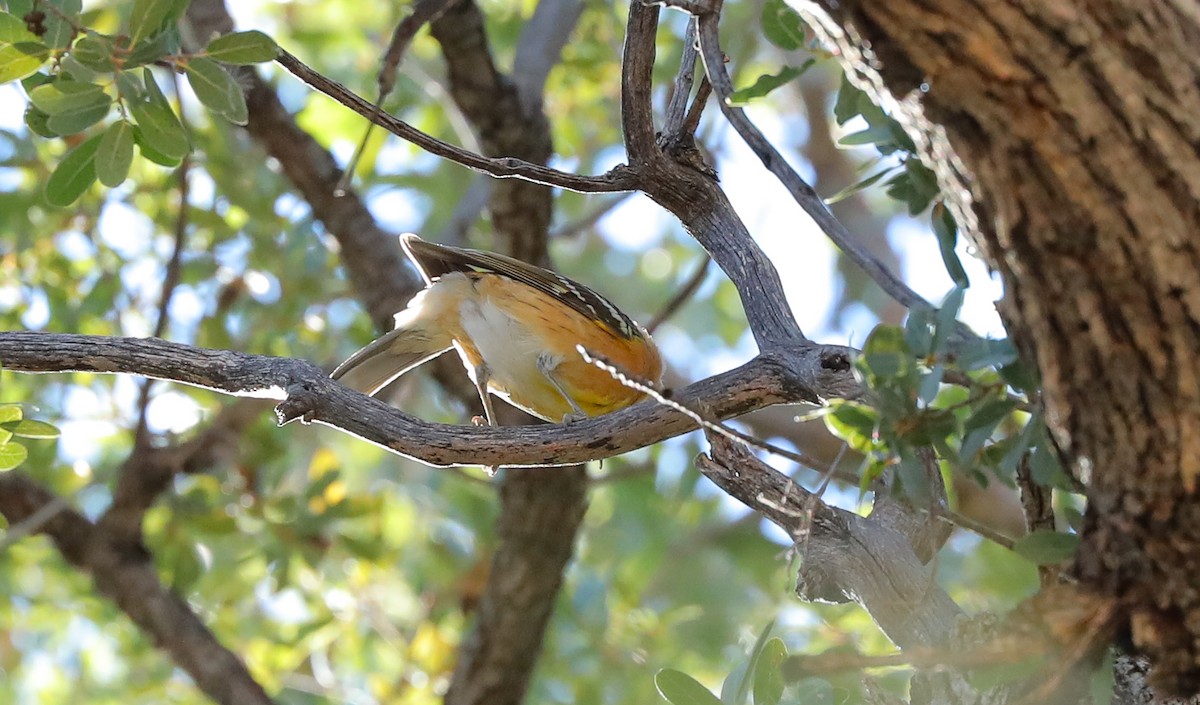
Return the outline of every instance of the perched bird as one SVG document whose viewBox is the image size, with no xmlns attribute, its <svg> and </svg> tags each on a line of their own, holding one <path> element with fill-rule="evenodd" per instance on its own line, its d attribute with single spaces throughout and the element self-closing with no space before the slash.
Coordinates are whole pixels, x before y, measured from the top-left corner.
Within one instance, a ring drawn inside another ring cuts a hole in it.
<svg viewBox="0 0 1200 705">
<path fill-rule="evenodd" d="M 401 246 L 429 285 L 395 316 L 395 329 L 355 353 L 333 372 L 332 377 L 347 386 L 371 396 L 400 375 L 452 348 L 457 350 L 480 395 L 489 424 L 495 425 L 495 416 L 489 392 L 542 419 L 557 422 L 606 413 L 628 406 L 643 395 L 583 359 L 578 345 L 636 379 L 658 386 L 663 369 L 660 354 L 648 333 L 605 298 L 581 284 L 547 270 L 499 254 L 429 243 L 410 233 L 401 236 Z"/>
</svg>

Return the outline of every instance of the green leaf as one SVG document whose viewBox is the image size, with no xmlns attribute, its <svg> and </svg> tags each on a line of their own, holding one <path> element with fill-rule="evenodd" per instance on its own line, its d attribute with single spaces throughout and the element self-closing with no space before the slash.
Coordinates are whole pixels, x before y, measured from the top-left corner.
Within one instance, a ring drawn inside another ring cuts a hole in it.
<svg viewBox="0 0 1200 705">
<path fill-rule="evenodd" d="M 92 184 L 96 180 L 95 157 L 101 137 L 97 136 L 84 142 L 67 154 L 59 164 L 46 182 L 45 191 L 47 200 L 50 204 L 61 207 L 68 206 L 78 199 Z"/>
<path fill-rule="evenodd" d="M 761 23 L 764 36 L 773 44 L 783 49 L 791 51 L 799 49 L 804 45 L 805 37 L 804 25 L 798 13 L 789 6 L 785 0 L 765 0 L 761 18 Z"/>
<path fill-rule="evenodd" d="M 915 368 L 914 356 L 906 341 L 904 330 L 897 326 L 879 325 L 870 334 L 864 344 L 860 364 L 873 376 L 889 379 L 905 376 Z"/>
<path fill-rule="evenodd" d="M 969 281 L 961 262 L 955 250 L 957 242 L 957 225 L 952 215 L 943 202 L 938 202 L 934 207 L 931 215 L 932 227 L 937 239 L 941 256 L 947 272 L 957 287 L 964 288 L 969 287 Z"/>
<path fill-rule="evenodd" d="M 905 339 L 914 356 L 923 358 L 928 356 L 932 351 L 934 310 L 925 305 L 912 308 L 905 323 Z"/>
<path fill-rule="evenodd" d="M 129 102 L 134 102 L 147 100 L 144 85 L 140 79 L 139 80 L 134 72 L 122 71 L 116 75 L 116 84 L 119 96 L 123 100 Z"/>
<path fill-rule="evenodd" d="M 927 372 L 922 374 L 920 383 L 918 389 L 918 398 L 925 404 L 930 404 L 935 400 L 941 388 L 941 384 L 945 371 L 945 366 L 940 363 Z"/>
<path fill-rule="evenodd" d="M 49 0 L 49 3 L 55 7 L 58 11 L 47 11 L 44 23 L 47 32 L 41 38 L 48 46 L 58 49 L 66 49 L 76 36 L 74 25 L 80 24 L 78 16 L 82 8 L 81 0 Z"/>
<path fill-rule="evenodd" d="M 736 90 L 729 98 L 729 105 L 736 106 L 743 106 L 755 100 L 763 98 L 771 92 L 800 76 L 814 63 L 815 59 L 809 59 L 800 67 L 785 67 L 777 74 L 765 74 L 760 76 L 753 85 L 746 88 Z"/>
<path fill-rule="evenodd" d="M 834 116 L 837 124 L 843 125 L 856 116 L 860 114 L 859 105 L 863 102 L 870 103 L 863 92 L 851 83 L 844 73 L 834 106 Z"/>
<path fill-rule="evenodd" d="M 843 146 L 853 146 L 876 145 L 890 141 L 891 137 L 891 131 L 885 126 L 872 126 L 858 132 L 842 137 L 837 142 Z"/>
<path fill-rule="evenodd" d="M 144 76 L 148 100 L 129 103 L 129 111 L 140 128 L 141 136 L 146 144 L 158 153 L 170 159 L 180 159 L 189 152 L 190 146 L 186 132 L 172 109 L 166 100 L 148 68 Z"/>
<path fill-rule="evenodd" d="M 132 163 L 134 152 L 133 126 L 123 120 L 110 125 L 103 134 L 95 159 L 97 177 L 101 184 L 111 188 L 125 181 Z"/>
<path fill-rule="evenodd" d="M 12 441 L 0 444 L 0 471 L 6 471 L 14 469 L 24 462 L 28 455 L 28 451 L 22 444 Z"/>
<path fill-rule="evenodd" d="M 943 346 L 957 327 L 957 317 L 962 305 L 965 294 L 964 290 L 956 287 L 944 299 L 941 307 L 935 315 L 934 337 L 932 347 L 935 353 L 942 351 Z"/>
<path fill-rule="evenodd" d="M 279 55 L 280 50 L 274 39 L 259 31 L 235 32 L 218 37 L 209 43 L 205 50 L 209 58 L 225 63 L 243 65 L 272 61 Z"/>
<path fill-rule="evenodd" d="M 34 73 L 42 66 L 49 57 L 49 48 L 43 44 L 27 42 L 16 44 L 11 44 L 0 46 L 0 84 L 21 79 Z"/>
<path fill-rule="evenodd" d="M 1079 545 L 1079 539 L 1077 535 L 1057 532 L 1049 530 L 1038 530 L 1016 541 L 1013 546 L 1013 550 L 1019 555 L 1039 565 L 1054 565 L 1062 562 L 1072 557 Z"/>
<path fill-rule="evenodd" d="M 787 650 L 783 641 L 778 638 L 771 638 L 764 646 L 757 660 L 753 677 L 753 700 L 756 705 L 778 705 L 782 697 L 784 686 L 784 682 L 781 667 L 787 656 Z"/>
<path fill-rule="evenodd" d="M 54 439 L 60 435 L 59 429 L 48 423 L 41 421 L 29 419 L 17 420 L 0 423 L 0 427 L 14 436 L 32 439 Z"/>
<path fill-rule="evenodd" d="M 155 34 L 153 38 L 135 45 L 124 61 L 123 67 L 127 70 L 155 62 L 172 53 L 177 47 L 179 43 L 177 31 L 173 30 Z"/>
<path fill-rule="evenodd" d="M 1043 436 L 1030 458 L 1030 473 L 1033 480 L 1038 484 L 1049 487 L 1066 488 L 1070 486 L 1069 479 L 1062 467 L 1044 432 Z"/>
<path fill-rule="evenodd" d="M 1011 364 L 1017 360 L 1017 353 L 1010 340 L 1006 339 L 997 340 L 978 338 L 966 342 L 962 345 L 955 360 L 956 365 L 961 369 L 967 372 L 990 367 L 997 367 Z"/>
<path fill-rule="evenodd" d="M 1016 402 L 1006 399 L 992 399 L 981 406 L 963 423 L 964 430 L 968 431 L 980 428 L 994 428 L 1016 408 Z"/>
<path fill-rule="evenodd" d="M 30 100 L 38 108 L 51 116 L 86 110 L 99 106 L 107 107 L 111 103 L 111 99 L 100 86 L 90 83 L 64 80 L 38 86 L 28 93 Z"/>
<path fill-rule="evenodd" d="M 77 41 L 71 49 L 71 55 L 82 64 L 95 71 L 105 73 L 114 71 L 113 57 L 114 49 L 114 43 L 110 38 L 97 34 L 88 34 Z"/>
<path fill-rule="evenodd" d="M 30 104 L 26 108 L 24 119 L 26 126 L 34 133 L 43 137 L 52 138 L 61 136 L 49 128 L 48 124 L 49 116 Z"/>
<path fill-rule="evenodd" d="M 21 18 L 7 12 L 0 12 L 0 44 L 36 43 L 40 43 L 42 39 L 28 30 L 26 22 Z"/>
<path fill-rule="evenodd" d="M 830 431 L 847 442 L 852 448 L 862 451 L 870 450 L 874 444 L 874 437 L 878 423 L 878 414 L 871 408 L 858 402 L 839 400 L 831 404 L 831 410 L 825 414 L 825 422 Z"/>
<path fill-rule="evenodd" d="M 82 131 L 104 118 L 110 110 L 112 99 L 99 85 L 85 82 L 63 80 L 38 86 L 28 93 L 34 106 L 48 115 L 47 125 L 48 129 L 58 135 L 74 134 Z"/>
<path fill-rule="evenodd" d="M 673 705 L 721 705 L 720 700 L 701 684 L 690 676 L 674 669 L 662 669 L 655 674 L 655 684 L 661 696 Z"/>
<path fill-rule="evenodd" d="M 165 167 L 172 168 L 177 167 L 182 161 L 182 156 L 178 157 L 171 157 L 160 152 L 151 145 L 146 139 L 141 128 L 135 125 L 133 129 L 134 140 L 137 145 L 142 156 L 155 163 Z"/>
<path fill-rule="evenodd" d="M 176 0 L 134 0 L 129 22 L 129 32 L 132 44 L 136 46 L 144 40 L 157 34 L 164 28 L 175 9 Z"/>
<path fill-rule="evenodd" d="M 826 205 L 833 205 L 867 188 L 876 183 L 881 179 L 894 171 L 895 166 L 889 166 L 871 175 L 842 189 L 833 195 L 825 199 Z"/>
<path fill-rule="evenodd" d="M 747 700 L 752 688 L 754 675 L 758 660 L 769 638 L 770 633 L 774 626 L 774 620 L 770 620 L 761 631 L 750 653 L 747 661 L 741 664 L 729 674 L 722 686 L 720 699 L 723 705 L 743 705 Z"/>
<path fill-rule="evenodd" d="M 907 204 L 910 215 L 916 215 L 924 211 L 940 193 L 935 175 L 916 158 L 905 159 L 904 173 L 893 180 L 893 184 L 903 179 L 904 185 L 904 197 L 893 194 L 889 189 L 889 194 Z M 895 122 L 888 118 L 890 142 L 908 152 L 908 146 L 902 138 L 903 133 Z"/>
<path fill-rule="evenodd" d="M 227 71 L 214 61 L 201 57 L 190 59 L 185 68 L 189 82 L 200 101 L 210 110 L 236 124 L 243 125 L 248 121 L 248 112 L 243 93 L 239 85 Z"/>
</svg>

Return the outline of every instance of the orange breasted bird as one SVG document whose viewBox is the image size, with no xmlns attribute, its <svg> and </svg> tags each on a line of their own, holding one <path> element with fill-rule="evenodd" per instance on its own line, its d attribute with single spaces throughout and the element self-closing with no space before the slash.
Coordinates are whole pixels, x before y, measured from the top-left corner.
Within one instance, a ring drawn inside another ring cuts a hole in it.
<svg viewBox="0 0 1200 705">
<path fill-rule="evenodd" d="M 661 355 L 647 332 L 605 298 L 584 285 L 550 271 L 497 253 L 435 244 L 408 233 L 401 236 L 401 246 L 428 284 L 395 317 L 395 329 L 355 353 L 333 372 L 332 377 L 347 386 L 372 396 L 399 376 L 454 347 L 480 394 L 489 424 L 496 424 L 490 393 L 551 423 L 607 413 L 636 403 L 643 395 L 583 359 L 576 346 L 580 346 L 637 379 L 657 387 L 662 375 Z"/>
</svg>

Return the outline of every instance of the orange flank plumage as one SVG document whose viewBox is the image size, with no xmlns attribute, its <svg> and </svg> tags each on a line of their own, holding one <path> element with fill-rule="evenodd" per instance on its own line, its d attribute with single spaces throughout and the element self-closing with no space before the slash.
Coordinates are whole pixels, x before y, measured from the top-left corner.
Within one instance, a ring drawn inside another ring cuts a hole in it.
<svg viewBox="0 0 1200 705">
<path fill-rule="evenodd" d="M 426 243 L 413 236 L 402 236 L 404 248 L 430 284 L 396 318 L 396 329 L 356 353 L 333 373 L 334 379 L 371 395 L 398 376 L 452 347 L 456 349 L 479 391 L 490 422 L 495 422 L 488 393 L 501 397 L 536 416 L 556 422 L 582 415 L 594 416 L 626 407 L 643 396 L 584 360 L 575 347 L 580 345 L 636 378 L 657 386 L 662 374 L 661 356 L 647 333 L 604 298 L 580 284 L 543 269 L 496 254 Z"/>
</svg>

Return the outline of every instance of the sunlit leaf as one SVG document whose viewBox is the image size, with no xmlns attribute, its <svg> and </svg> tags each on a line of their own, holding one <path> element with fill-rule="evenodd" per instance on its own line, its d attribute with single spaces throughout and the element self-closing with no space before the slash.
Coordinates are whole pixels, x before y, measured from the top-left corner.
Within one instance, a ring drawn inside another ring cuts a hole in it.
<svg viewBox="0 0 1200 705">
<path fill-rule="evenodd" d="M 45 62 L 49 57 L 49 48 L 42 43 L 27 43 L 11 44 L 0 46 L 0 84 L 20 79 L 35 73 Z"/>
<path fill-rule="evenodd" d="M 729 98 L 729 104 L 735 106 L 743 106 L 755 100 L 763 98 L 773 91 L 800 76 L 816 61 L 810 58 L 800 67 L 786 67 L 776 74 L 765 74 L 761 76 L 749 87 L 736 90 Z"/>
<path fill-rule="evenodd" d="M 200 101 L 210 110 L 236 124 L 245 124 L 248 119 L 248 112 L 243 93 L 240 87 L 230 74 L 216 62 L 199 56 L 190 60 L 184 68 L 193 89 Z"/>
<path fill-rule="evenodd" d="M 54 439 L 60 435 L 60 430 L 51 424 L 41 421 L 30 419 L 2 422 L 0 427 L 14 436 L 32 439 Z"/>
<path fill-rule="evenodd" d="M 228 64 L 251 64 L 272 61 L 278 56 L 280 49 L 272 38 L 260 31 L 235 32 L 218 37 L 211 41 L 205 49 L 206 54 L 212 59 Z"/>
<path fill-rule="evenodd" d="M 803 22 L 798 13 L 787 4 L 785 0 L 765 0 L 761 16 L 761 23 L 763 34 L 770 42 L 783 49 L 791 51 L 799 49 L 804 45 L 805 37 L 805 31 Z"/>
<path fill-rule="evenodd" d="M 719 699 L 700 683 L 690 676 L 679 671 L 667 668 L 657 672 L 654 679 L 656 687 L 661 696 L 673 705 L 722 705 Z"/>
<path fill-rule="evenodd" d="M 26 460 L 28 453 L 27 449 L 21 444 L 14 441 L 10 441 L 0 445 L 0 471 L 6 471 L 11 470 L 17 467 Z"/>
<path fill-rule="evenodd" d="M 1079 535 L 1063 533 L 1047 530 L 1040 530 L 1031 533 L 1015 542 L 1013 546 L 1014 552 L 1039 565 L 1054 565 L 1062 562 L 1072 557 L 1079 545 Z"/>
</svg>

